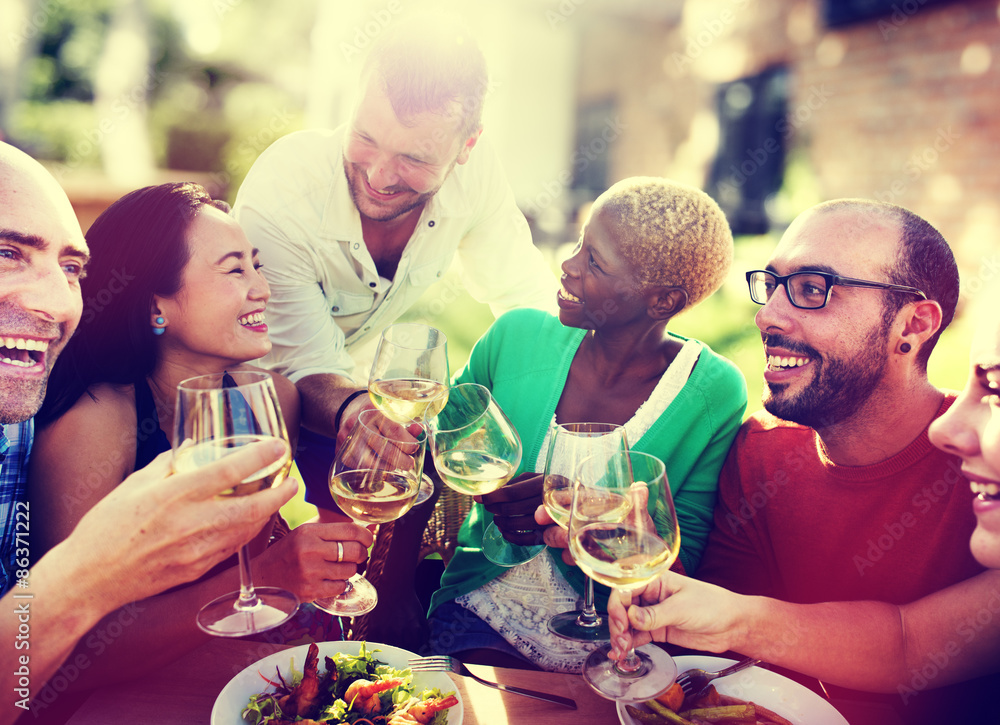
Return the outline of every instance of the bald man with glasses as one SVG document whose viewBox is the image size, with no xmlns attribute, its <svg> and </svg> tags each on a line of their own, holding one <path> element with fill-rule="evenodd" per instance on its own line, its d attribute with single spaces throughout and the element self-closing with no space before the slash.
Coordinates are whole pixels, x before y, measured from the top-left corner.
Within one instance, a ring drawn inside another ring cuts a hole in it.
<svg viewBox="0 0 1000 725">
<path fill-rule="evenodd" d="M 929 223 L 901 207 L 866 200 L 837 200 L 810 209 L 791 224 L 765 268 L 746 273 L 765 353 L 763 408 L 743 424 L 721 475 L 714 529 L 696 580 L 669 573 L 632 597 L 628 616 L 643 642 L 651 638 L 701 650 L 737 652 L 781 666 L 818 690 L 818 679 L 853 723 L 997 722 L 996 672 L 1000 671 L 1000 572 L 988 572 L 972 558 L 967 543 L 974 527 L 971 491 L 958 459 L 932 447 L 926 429 L 955 399 L 932 385 L 927 378 L 927 361 L 942 331 L 952 319 L 959 293 L 958 271 L 949 245 Z M 613 634 L 625 631 L 627 598 L 617 596 L 611 606 Z"/>
</svg>

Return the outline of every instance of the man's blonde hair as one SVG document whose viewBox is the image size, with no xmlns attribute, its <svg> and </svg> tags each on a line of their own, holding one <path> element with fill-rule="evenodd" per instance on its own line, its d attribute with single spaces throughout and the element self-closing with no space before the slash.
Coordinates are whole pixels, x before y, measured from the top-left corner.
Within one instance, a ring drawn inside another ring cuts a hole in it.
<svg viewBox="0 0 1000 725">
<path fill-rule="evenodd" d="M 719 205 L 702 190 L 661 177 L 631 177 L 614 184 L 596 200 L 592 214 L 600 209 L 614 226 L 622 255 L 634 269 L 639 285 L 659 285 L 680 287 L 688 293 L 688 306 L 693 306 L 717 290 L 725 278 L 733 259 L 733 239 L 729 225 Z"/>
</svg>

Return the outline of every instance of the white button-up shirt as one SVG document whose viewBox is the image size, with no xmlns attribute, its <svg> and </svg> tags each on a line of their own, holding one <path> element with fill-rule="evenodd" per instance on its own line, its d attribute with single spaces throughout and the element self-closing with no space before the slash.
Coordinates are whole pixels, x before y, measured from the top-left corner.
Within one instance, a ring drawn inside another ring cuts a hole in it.
<svg viewBox="0 0 1000 725">
<path fill-rule="evenodd" d="M 439 279 L 457 258 L 463 283 L 475 299 L 489 304 L 495 316 L 520 305 L 555 310 L 557 279 L 532 241 L 528 224 L 517 206 L 493 148 L 482 137 L 465 165 L 456 165 L 436 195 L 425 206 L 415 230 L 403 252 L 393 280 L 381 278 L 363 240 L 360 215 L 352 199 L 344 172 L 343 147 L 346 125 L 334 130 L 303 130 L 279 139 L 256 160 L 238 193 L 233 211 L 253 246 L 259 249 L 264 272 L 272 293 L 267 309 L 267 322 L 273 347 L 263 363 L 295 381 L 316 373 L 352 374 L 351 349 L 376 335 L 406 311 L 431 284 Z"/>
</svg>

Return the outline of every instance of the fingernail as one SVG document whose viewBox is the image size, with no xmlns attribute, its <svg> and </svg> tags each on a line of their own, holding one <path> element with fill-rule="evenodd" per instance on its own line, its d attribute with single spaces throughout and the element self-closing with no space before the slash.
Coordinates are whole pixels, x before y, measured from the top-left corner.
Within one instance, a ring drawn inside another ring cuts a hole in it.
<svg viewBox="0 0 1000 725">
<path fill-rule="evenodd" d="M 273 454 L 280 454 L 284 453 L 286 449 L 286 445 L 283 440 L 276 438 L 271 441 L 272 449 Z"/>
</svg>

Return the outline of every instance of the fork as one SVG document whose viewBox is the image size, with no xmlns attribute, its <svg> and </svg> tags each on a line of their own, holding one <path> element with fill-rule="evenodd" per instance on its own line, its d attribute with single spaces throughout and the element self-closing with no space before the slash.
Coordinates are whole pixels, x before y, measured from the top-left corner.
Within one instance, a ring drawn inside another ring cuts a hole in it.
<svg viewBox="0 0 1000 725">
<path fill-rule="evenodd" d="M 428 657 L 409 659 L 409 668 L 415 672 L 428 671 L 450 672 L 471 678 L 483 685 L 503 691 L 548 702 L 576 710 L 577 706 L 574 700 L 556 695 L 500 684 L 486 680 L 476 675 L 471 671 L 460 661 L 449 656 L 432 656 Z"/>
<path fill-rule="evenodd" d="M 696 697 L 702 694 L 713 680 L 730 675 L 756 665 L 760 664 L 761 660 L 748 658 L 718 672 L 710 673 L 702 669 L 693 669 L 686 671 L 678 676 L 676 681 L 680 686 L 686 697 Z"/>
</svg>

